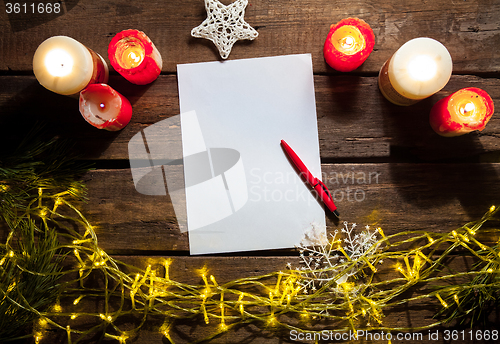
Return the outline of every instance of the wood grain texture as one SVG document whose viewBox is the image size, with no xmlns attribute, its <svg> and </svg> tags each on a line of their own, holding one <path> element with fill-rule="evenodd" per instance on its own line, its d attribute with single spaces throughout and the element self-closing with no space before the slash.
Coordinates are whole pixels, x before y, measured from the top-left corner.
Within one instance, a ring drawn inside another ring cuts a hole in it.
<svg viewBox="0 0 500 344">
<path fill-rule="evenodd" d="M 435 161 L 468 159 L 498 161 L 500 122 L 497 109 L 485 130 L 454 138 L 443 138 L 433 132 L 428 122 L 428 114 L 436 101 L 464 87 L 478 87 L 487 91 L 496 103 L 500 102 L 500 79 L 471 76 L 454 76 L 443 90 L 411 107 L 402 107 L 391 104 L 380 94 L 376 77 L 369 77 L 338 75 L 328 76 L 316 75 L 315 86 L 321 159 L 328 161 L 348 159 L 357 161 L 372 158 L 382 161 Z M 166 118 L 179 114 L 177 78 L 171 75 L 162 76 L 152 84 L 145 86 L 132 85 L 120 76 L 110 78 L 110 85 L 129 99 L 133 106 L 133 116 L 129 125 L 119 132 L 111 132 L 96 129 L 88 124 L 79 113 L 77 100 L 50 92 L 39 85 L 34 77 L 24 76 L 4 76 L 0 85 L 0 124 L 11 129 L 2 137 L 6 142 L 20 136 L 26 131 L 26 123 L 41 121 L 47 122 L 55 134 L 68 137 L 77 142 L 76 148 L 88 159 L 110 160 L 128 160 L 128 143 L 132 137 L 143 129 Z"/>
<path fill-rule="evenodd" d="M 500 188 L 500 163 L 462 164 L 441 164 L 383 163 L 381 164 L 322 164 L 323 179 L 330 190 L 341 215 L 341 221 L 329 218 L 328 229 L 333 230 L 342 226 L 342 221 L 354 222 L 362 225 L 372 225 L 381 226 L 388 235 L 407 230 L 450 231 L 470 221 L 477 220 L 494 204 L 498 204 Z M 99 170 L 88 173 L 84 179 L 89 189 L 89 202 L 80 206 L 91 222 L 97 226 L 96 232 L 103 248 L 113 253 L 125 254 L 129 253 L 178 251 L 186 253 L 189 249 L 187 233 L 180 233 L 173 208 L 168 196 L 148 196 L 140 194 L 135 190 L 130 169 L 120 170 Z M 282 200 L 269 198 L 270 202 Z M 488 238 L 493 241 L 497 238 Z"/>
<path fill-rule="evenodd" d="M 333 2 L 326 0 L 270 0 L 252 0 L 247 7 L 245 20 L 259 32 L 259 37 L 254 41 L 237 42 L 229 58 L 234 59 L 302 53 L 312 53 L 315 73 L 334 72 L 324 61 L 322 50 L 330 25 L 350 16 L 359 17 L 369 23 L 375 33 L 376 41 L 374 51 L 358 72 L 369 73 L 378 72 L 383 63 L 403 44 L 410 39 L 427 36 L 438 40 L 447 46 L 453 59 L 455 73 L 498 72 L 500 68 L 500 52 L 496 48 L 500 43 L 500 4 L 494 0 L 478 0 L 458 1 L 438 0 L 397 1 L 381 2 L 376 0 L 362 1 L 341 0 Z M 6 14 L 4 5 L 0 13 L 0 71 L 30 71 L 32 67 L 32 57 L 38 45 L 46 38 L 57 35 L 71 36 L 102 55 L 107 60 L 107 47 L 112 37 L 121 30 L 135 28 L 146 32 L 158 48 L 164 61 L 163 72 L 175 72 L 178 63 L 220 60 L 217 50 L 210 41 L 191 37 L 189 32 L 207 17 L 202 0 L 173 1 L 143 0 L 133 2 L 122 0 L 107 2 L 92 0 L 68 0 L 63 2 L 63 9 L 59 15 L 23 14 Z M 229 0 L 222 1 L 229 5 Z"/>
</svg>

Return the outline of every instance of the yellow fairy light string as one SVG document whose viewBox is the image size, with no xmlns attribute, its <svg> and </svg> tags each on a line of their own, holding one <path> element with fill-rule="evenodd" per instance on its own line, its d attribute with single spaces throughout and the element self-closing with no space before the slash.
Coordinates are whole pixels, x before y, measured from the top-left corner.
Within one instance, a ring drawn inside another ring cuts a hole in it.
<svg viewBox="0 0 500 344">
<path fill-rule="evenodd" d="M 42 208 L 42 197 L 43 191 L 41 187 L 39 187 L 38 190 L 38 207 L 41 208 Z"/>
<path fill-rule="evenodd" d="M 146 269 L 146 270 L 139 283 L 138 284 L 139 287 L 145 284 L 146 281 L 151 271 L 151 264 L 149 264 Z M 138 287 L 137 290 L 139 289 Z"/>
<path fill-rule="evenodd" d="M 210 279 L 215 287 L 218 287 L 218 285 L 214 276 L 212 275 L 210 275 Z"/>
<path fill-rule="evenodd" d="M 34 334 L 35 344 L 39 344 L 41 341 L 43 337 L 43 334 L 38 332 L 39 333 L 36 333 Z"/>
<path fill-rule="evenodd" d="M 54 203 L 53 210 L 52 208 L 52 213 L 55 213 L 58 207 L 62 204 L 63 204 L 62 200 L 58 197 L 57 197 Z"/>
<path fill-rule="evenodd" d="M 67 336 L 68 340 L 68 344 L 71 344 L 72 343 L 71 334 L 71 330 L 69 325 L 67 325 L 66 328 Z"/>
<path fill-rule="evenodd" d="M 461 306 L 459 298 L 457 294 L 454 294 L 453 297 L 454 300 L 459 310 L 459 311 L 463 312 L 464 311 L 462 307 Z"/>
<path fill-rule="evenodd" d="M 340 250 L 344 256 L 350 261 L 351 261 L 351 260 L 350 256 L 346 253 L 343 247 L 339 245 L 338 248 L 339 252 Z"/>
<path fill-rule="evenodd" d="M 377 270 L 369 261 L 366 257 L 362 257 L 362 258 L 372 271 L 374 273 L 378 272 L 377 271 Z"/>
<path fill-rule="evenodd" d="M 430 259 L 424 254 L 419 250 L 418 249 L 417 254 L 421 257 L 426 261 L 431 264 L 433 263 L 431 259 Z"/>
<path fill-rule="evenodd" d="M 448 304 L 444 301 L 438 293 L 435 294 L 435 295 L 439 300 L 444 308 L 448 308 Z"/>
<path fill-rule="evenodd" d="M 75 248 L 73 251 L 73 252 L 75 256 L 79 262 L 81 266 L 81 267 L 85 266 L 85 265 L 79 253 L 78 249 Z"/>
<path fill-rule="evenodd" d="M 125 334 L 121 334 L 120 336 L 113 335 L 106 333 L 105 336 L 106 337 L 108 338 L 117 340 L 120 344 L 124 344 L 128 338 L 129 337 Z"/>
<path fill-rule="evenodd" d="M 87 239 L 76 239 L 72 241 L 73 245 L 79 245 L 85 243 L 89 243 L 93 241 L 92 237 Z"/>
<path fill-rule="evenodd" d="M 469 238 L 468 237 L 461 234 L 458 234 L 459 238 L 468 243 L 470 242 Z"/>
<path fill-rule="evenodd" d="M 282 271 L 279 271 L 277 280 L 275 288 L 275 291 L 276 295 L 279 295 L 280 285 L 283 273 Z"/>
<path fill-rule="evenodd" d="M 85 220 L 79 220 L 87 230 L 83 237 L 77 232 L 68 238 L 78 243 L 63 247 L 74 251 L 79 264 L 73 271 L 79 271 L 80 282 L 97 273 L 106 277 L 106 291 L 92 290 L 96 297 L 103 297 L 106 305 L 102 314 L 88 314 L 114 324 L 102 327 L 105 337 L 124 343 L 128 337 L 127 333 L 120 330 L 118 318 L 125 314 L 144 313 L 143 321 L 133 333 L 137 332 L 149 316 L 163 315 L 169 319 L 188 319 L 198 312 L 208 322 L 209 317 L 220 318 L 219 332 L 231 328 L 235 318 L 234 324 L 252 321 L 288 326 L 280 323 L 282 313 L 299 313 L 301 319 L 325 317 L 337 322 L 338 330 L 353 329 L 364 321 L 382 321 L 384 307 L 394 303 L 394 293 L 401 295 L 417 280 L 425 283 L 434 278 L 439 266 L 419 250 L 405 248 L 398 251 L 373 250 L 373 256 L 349 256 L 343 248 L 338 248 L 349 262 L 341 262 L 336 269 L 330 264 L 330 270 L 316 269 L 317 281 L 300 271 L 280 272 L 240 279 L 219 286 L 214 276 L 202 273 L 203 283 L 192 285 L 170 280 L 169 272 L 170 262 L 159 262 L 165 264 L 165 278 L 157 276 L 149 265 L 147 271 L 129 275 L 121 270 L 120 264 L 99 248 L 93 228 Z M 468 245 L 470 252 L 485 260 L 476 272 L 480 275 L 497 271 L 498 250 L 476 242 L 466 226 L 451 233 L 419 233 L 412 239 L 412 232 L 403 232 L 390 236 L 405 235 L 404 243 L 415 243 L 426 236 L 430 242 L 424 248 L 437 255 L 436 262 L 440 261 L 453 250 L 447 251 L 440 256 L 432 245 L 452 241 L 466 243 L 468 238 L 473 244 Z M 398 260 L 402 263 L 397 269 L 410 283 L 400 278 L 372 281 L 370 276 L 361 276 L 356 268 L 360 266 L 369 268 L 376 274 L 375 262 L 379 262 L 383 259 L 387 261 Z M 455 309 L 460 306 L 458 287 L 450 293 L 450 289 L 441 289 L 439 293 L 424 294 L 422 299 L 436 297 L 433 302 L 440 301 L 443 306 Z M 335 285 L 335 274 L 330 278 L 326 272 L 339 271 L 345 276 L 357 278 L 355 292 L 349 289 L 354 285 L 348 283 Z M 72 319 L 79 313 L 66 313 L 54 314 L 55 308 L 47 314 L 52 318 Z M 121 303 L 111 314 L 107 309 L 113 298 Z M 308 282 L 326 281 L 319 290 L 313 289 Z M 83 283 L 81 290 L 71 289 L 66 295 L 83 296 Z M 44 204 L 57 199 L 43 193 Z M 447 281 L 458 273 L 437 277 L 443 281 Z M 478 223 L 469 229 L 477 232 L 483 223 Z M 154 298 L 157 302 L 151 307 L 142 307 Z M 74 334 L 87 335 L 91 332 L 70 330 Z M 441 296 L 455 299 L 449 306 Z M 58 214 L 53 214 L 47 218 L 47 223 L 57 218 Z M 170 340 L 168 329 L 162 328 L 162 333 Z M 38 210 L 51 208 L 33 208 L 31 214 L 38 214 Z M 487 221 L 495 209 L 494 207 L 482 221 Z M 131 298 L 123 297 L 124 290 L 129 291 Z M 307 288 L 315 293 L 299 294 Z M 238 295 L 238 303 L 233 300 L 229 295 Z M 377 245 L 388 238 L 380 231 L 382 238 Z M 336 247 L 340 242 L 336 240 L 329 247 Z M 430 265 L 423 273 L 422 269 L 426 262 Z M 395 241 L 392 247 L 398 247 L 402 242 Z M 99 271 L 95 273 L 94 264 L 98 263 Z M 262 290 L 269 292 L 269 301 L 266 297 Z M 384 301 L 372 301 L 373 294 L 377 298 Z M 360 322 L 360 315 L 369 317 Z M 8 259 L 11 253 L 7 253 L 2 259 Z M 169 293 L 163 292 L 168 283 Z M 477 251 L 478 247 L 488 252 Z M 4 289 L 14 290 L 15 286 Z M 485 288 L 491 288 L 489 284 L 485 284 Z M 338 297 L 340 292 L 345 297 Z M 221 296 L 218 303 L 216 296 Z M 226 325 L 231 320 L 231 327 Z M 404 299 L 397 302 L 408 302 Z M 110 335 L 110 331 L 118 335 Z M 130 312 L 130 302 L 133 306 Z"/>
<path fill-rule="evenodd" d="M 209 284 L 206 276 L 208 270 L 206 266 L 202 267 L 204 268 L 198 270 L 198 271 L 200 274 L 207 288 L 209 288 Z"/>
<path fill-rule="evenodd" d="M 205 323 L 208 324 L 209 324 L 209 319 L 208 314 L 206 310 L 205 303 L 207 298 L 207 294 L 206 293 L 202 293 L 201 295 L 202 299 L 202 303 L 200 307 L 203 314 Z"/>
<path fill-rule="evenodd" d="M 401 265 L 398 263 L 396 266 L 396 270 L 400 272 L 402 274 L 403 274 L 405 278 L 409 280 L 410 279 L 406 273 L 405 272 Z"/>
<path fill-rule="evenodd" d="M 40 318 L 39 321 L 39 325 L 40 327 L 44 327 L 47 326 L 47 320 L 44 318 Z"/>
<path fill-rule="evenodd" d="M 352 330 L 357 341 L 358 338 L 358 334 L 356 328 L 354 324 L 353 319 L 352 317 L 349 317 L 349 323 Z"/>
<path fill-rule="evenodd" d="M 287 303 L 289 304 L 288 298 L 289 299 L 290 298 L 289 289 L 293 290 L 293 287 L 289 284 L 291 276 L 287 276 L 289 277 L 282 283 L 281 282 L 283 274 L 282 270 L 281 272 L 280 270 L 278 278 L 278 282 L 276 286 L 276 292 L 278 296 L 280 293 L 280 289 L 282 289 L 283 289 L 279 303 L 282 304 L 286 297 L 287 299 Z M 280 283 L 284 286 L 281 288 Z"/>
<path fill-rule="evenodd" d="M 271 312 L 269 320 L 270 324 L 273 325 L 274 323 L 274 311 L 275 313 L 273 298 L 273 291 L 270 291 L 269 294 L 269 300 Z"/>
<path fill-rule="evenodd" d="M 154 303 L 154 280 L 156 276 L 156 272 L 155 271 L 151 271 L 150 276 L 149 295 L 149 307 L 152 308 Z"/>
<path fill-rule="evenodd" d="M 225 322 L 224 305 L 224 293 L 222 292 L 221 294 L 219 308 L 220 306 L 221 314 L 221 327 L 225 329 L 226 327 Z"/>
<path fill-rule="evenodd" d="M 39 215 L 42 219 L 46 217 L 48 213 L 48 211 L 44 208 L 42 209 L 40 209 L 39 214 Z"/>
<path fill-rule="evenodd" d="M 433 244 L 435 240 L 427 233 L 425 234 L 430 244 Z"/>
<path fill-rule="evenodd" d="M 168 259 L 164 262 L 165 272 L 165 278 L 168 282 L 170 279 L 169 274 L 169 270 L 170 266 L 172 263 L 172 259 L 168 258 L 170 259 Z"/>
<path fill-rule="evenodd" d="M 138 284 L 141 277 L 140 274 L 136 274 L 134 281 L 131 287 L 132 290 L 130 290 L 130 297 L 132 305 L 132 309 L 136 310 L 135 300 L 135 296 L 140 286 Z"/>
<path fill-rule="evenodd" d="M 84 296 L 85 295 L 82 295 L 80 296 L 76 299 L 73 301 L 73 305 L 77 305 L 81 300 Z"/>
<path fill-rule="evenodd" d="M 100 313 L 99 316 L 101 319 L 105 321 L 110 323 L 113 322 L 113 317 L 111 315 L 107 315 L 107 316 L 104 314 Z"/>
<path fill-rule="evenodd" d="M 241 292 L 238 298 L 238 300 L 236 304 L 237 305 L 239 305 L 239 309 L 242 319 L 244 316 L 244 307 L 242 302 L 244 297 L 244 294 L 242 293 Z"/>
<path fill-rule="evenodd" d="M 381 227 L 378 227 L 377 230 L 380 234 L 388 246 L 389 245 L 390 245 L 389 241 Z"/>
<path fill-rule="evenodd" d="M 53 305 L 52 310 L 57 313 L 58 313 L 62 312 L 62 308 L 59 302 L 59 300 L 57 300 L 57 302 Z"/>
<path fill-rule="evenodd" d="M 160 332 L 172 343 L 173 343 L 173 341 L 170 336 L 169 331 L 170 333 L 170 329 L 173 324 L 173 321 L 170 321 L 167 319 L 160 328 Z"/>
</svg>

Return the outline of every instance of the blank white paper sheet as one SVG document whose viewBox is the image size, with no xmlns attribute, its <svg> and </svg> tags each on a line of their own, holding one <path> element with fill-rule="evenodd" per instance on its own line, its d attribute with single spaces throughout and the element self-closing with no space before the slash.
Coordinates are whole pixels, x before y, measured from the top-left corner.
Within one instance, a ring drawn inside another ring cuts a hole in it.
<svg viewBox="0 0 500 344">
<path fill-rule="evenodd" d="M 308 187 L 301 179 L 281 148 L 280 142 L 283 138 L 296 152 L 315 176 L 321 178 L 321 173 L 312 63 L 310 54 L 283 56 L 177 65 L 186 194 L 187 222 L 191 254 L 200 254 L 289 248 L 299 244 L 305 232 L 313 225 L 317 228 L 325 228 L 325 213 L 322 205 Z"/>
</svg>

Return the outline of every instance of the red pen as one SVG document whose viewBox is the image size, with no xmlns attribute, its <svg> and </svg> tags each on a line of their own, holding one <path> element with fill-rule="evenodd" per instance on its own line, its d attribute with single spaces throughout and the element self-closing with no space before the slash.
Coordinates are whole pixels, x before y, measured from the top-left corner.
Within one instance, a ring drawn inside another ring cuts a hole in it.
<svg viewBox="0 0 500 344">
<path fill-rule="evenodd" d="M 322 181 L 317 178 L 313 176 L 309 170 L 302 161 L 288 144 L 283 140 L 281 140 L 281 144 L 285 152 L 300 173 L 300 175 L 304 177 L 309 185 L 317 192 L 320 197 L 322 201 L 330 211 L 338 217 L 340 216 L 335 205 L 332 197 L 328 189 Z"/>
</svg>

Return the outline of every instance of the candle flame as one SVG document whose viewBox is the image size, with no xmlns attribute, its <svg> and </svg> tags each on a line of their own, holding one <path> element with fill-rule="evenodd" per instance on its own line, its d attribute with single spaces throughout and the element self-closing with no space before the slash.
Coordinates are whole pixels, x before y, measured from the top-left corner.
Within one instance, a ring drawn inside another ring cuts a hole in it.
<svg viewBox="0 0 500 344">
<path fill-rule="evenodd" d="M 331 41 L 335 49 L 346 55 L 353 55 L 364 49 L 366 46 L 365 38 L 361 32 L 356 26 L 350 25 L 344 25 L 336 30 L 331 37 Z"/>
<path fill-rule="evenodd" d="M 136 63 L 140 61 L 141 60 L 141 56 L 138 56 L 133 52 L 130 53 L 130 58 Z"/>
<path fill-rule="evenodd" d="M 352 47 L 355 42 L 353 38 L 354 37 L 348 36 L 344 38 L 341 44 L 343 48 L 347 49 Z"/>
<path fill-rule="evenodd" d="M 410 75 L 414 80 L 421 81 L 427 81 L 433 78 L 437 73 L 437 65 L 435 60 L 431 57 L 427 55 L 418 55 L 409 61 L 407 68 Z"/>
<path fill-rule="evenodd" d="M 74 61 L 70 54 L 64 50 L 60 49 L 53 49 L 46 54 L 45 61 L 45 65 L 47 69 L 50 74 L 56 77 L 62 77 L 67 75 L 71 73 L 73 66 Z"/>
<path fill-rule="evenodd" d="M 139 44 L 134 41 L 125 41 L 117 52 L 119 55 L 122 50 L 121 55 L 118 56 L 118 61 L 121 66 L 128 69 L 137 67 L 142 63 L 145 57 L 145 51 L 143 47 Z"/>
<path fill-rule="evenodd" d="M 470 102 L 468 103 L 466 103 L 465 106 L 461 107 L 460 108 L 460 113 L 463 115 L 468 115 L 470 112 L 475 110 L 475 106 L 474 103 Z"/>
</svg>

